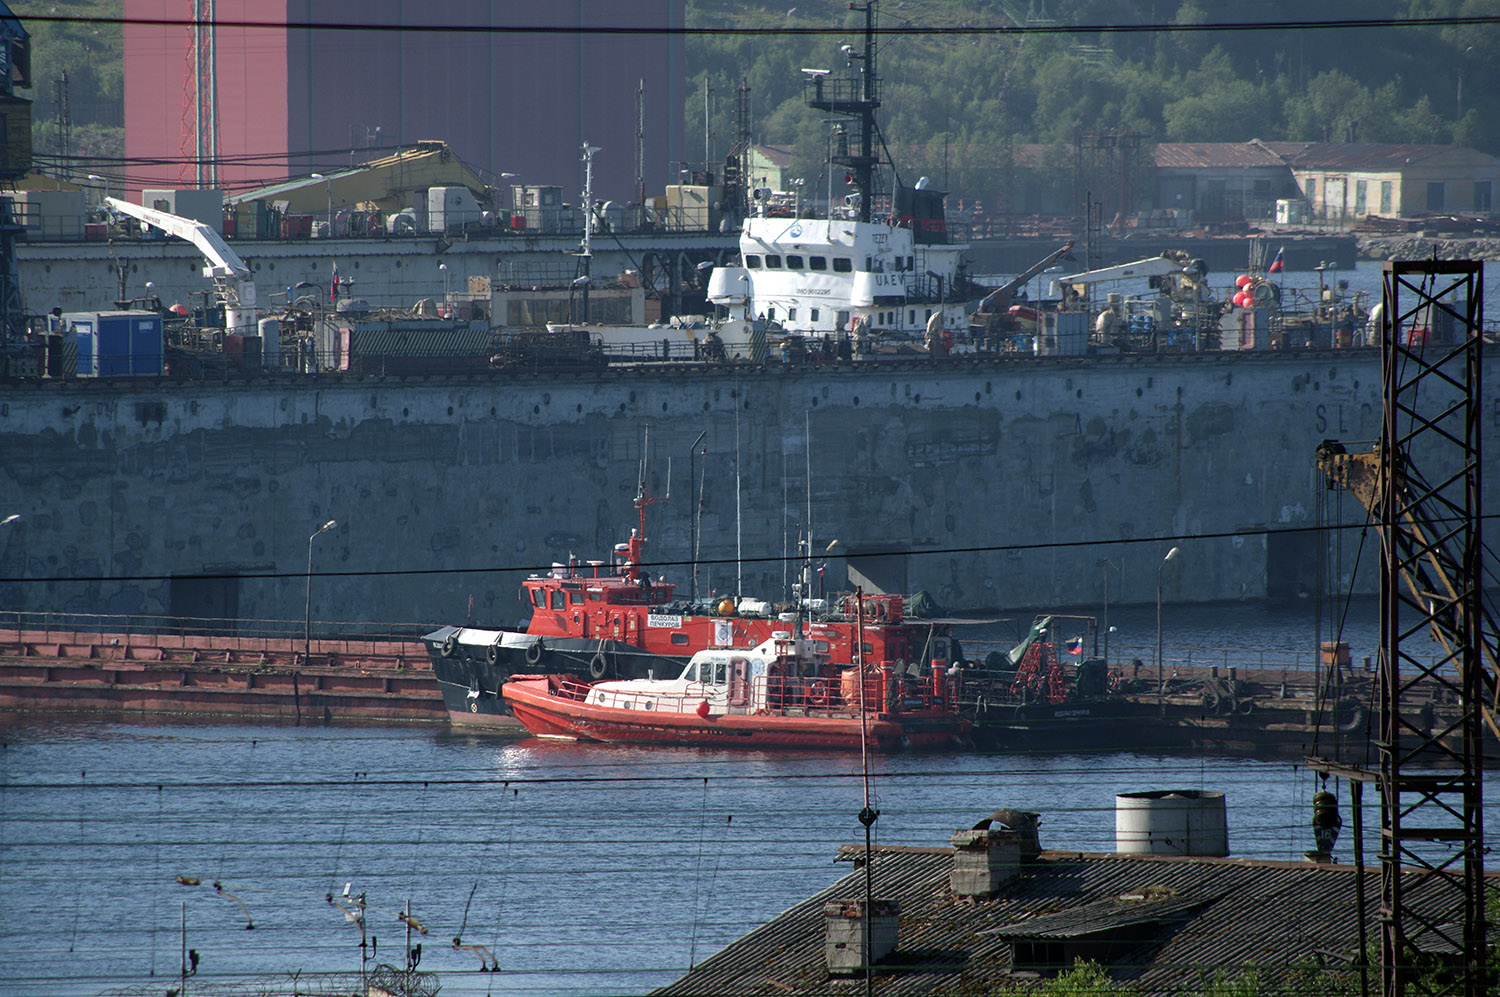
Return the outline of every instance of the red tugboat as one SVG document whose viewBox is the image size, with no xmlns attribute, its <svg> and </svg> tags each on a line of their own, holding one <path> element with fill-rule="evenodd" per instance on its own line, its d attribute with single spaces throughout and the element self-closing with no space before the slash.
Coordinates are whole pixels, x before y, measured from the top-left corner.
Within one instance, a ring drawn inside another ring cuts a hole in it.
<svg viewBox="0 0 1500 997">
<path fill-rule="evenodd" d="M 583 683 L 562 675 L 514 680 L 504 685 L 503 694 L 518 721 L 534 735 L 592 741 L 752 748 L 802 748 L 859 750 L 864 744 L 884 752 L 957 747 L 969 724 L 957 714 L 952 678 L 938 665 L 924 683 L 903 677 L 892 668 L 836 668 L 814 642 L 779 632 L 752 649 L 713 649 L 696 652 L 677 678 L 624 680 Z"/>
<path fill-rule="evenodd" d="M 793 614 L 777 614 L 765 601 L 723 599 L 711 606 L 693 606 L 676 598 L 674 584 L 653 578 L 642 568 L 646 544 L 645 509 L 655 501 L 641 489 L 635 501 L 640 523 L 627 542 L 616 545 L 613 563 L 571 560 L 523 581 L 523 593 L 533 612 L 525 632 L 472 627 L 443 627 L 424 636 L 451 721 L 456 725 L 512 727 L 500 690 L 514 675 L 565 675 L 595 680 L 647 678 L 677 674 L 691 655 L 709 648 L 753 648 L 792 627 Z M 935 662 L 945 665 L 959 657 L 947 622 L 908 619 L 901 595 L 847 596 L 831 602 L 809 599 L 802 602 L 801 636 L 836 666 L 853 664 L 861 638 L 866 662 L 928 673 Z"/>
</svg>

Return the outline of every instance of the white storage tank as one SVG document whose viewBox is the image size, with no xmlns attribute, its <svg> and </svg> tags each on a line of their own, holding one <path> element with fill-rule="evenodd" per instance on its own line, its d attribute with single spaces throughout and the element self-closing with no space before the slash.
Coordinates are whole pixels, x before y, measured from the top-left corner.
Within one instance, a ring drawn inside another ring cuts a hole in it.
<svg viewBox="0 0 1500 997">
<path fill-rule="evenodd" d="M 259 335 L 262 341 L 261 348 L 263 363 L 269 369 L 277 369 L 281 366 L 280 351 L 280 340 L 281 328 L 279 319 L 270 317 L 259 319 L 258 326 Z"/>
<path fill-rule="evenodd" d="M 1116 849 L 1119 853 L 1196 856 L 1228 856 L 1225 798 L 1223 792 L 1198 790 L 1159 790 L 1125 793 L 1116 795 Z"/>
</svg>

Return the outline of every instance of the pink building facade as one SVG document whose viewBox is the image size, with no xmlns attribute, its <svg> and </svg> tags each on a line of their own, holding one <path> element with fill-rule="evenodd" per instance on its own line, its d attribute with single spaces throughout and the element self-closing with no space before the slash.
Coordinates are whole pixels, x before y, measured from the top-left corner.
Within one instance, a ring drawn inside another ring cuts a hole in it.
<svg viewBox="0 0 1500 997">
<path fill-rule="evenodd" d="M 578 28 L 670 28 L 682 26 L 683 0 L 567 0 L 545 3 L 468 0 L 214 0 L 219 186 L 231 192 L 351 165 L 396 147 L 439 138 L 492 184 L 557 184 L 575 201 L 583 183 L 579 148 L 585 141 L 602 149 L 595 159 L 595 198 L 630 201 L 635 193 L 638 85 L 645 86 L 645 184 L 648 194 L 675 180 L 682 155 L 683 53 L 681 36 L 664 33 L 624 34 Z M 125 0 L 125 114 L 129 188 L 193 186 L 194 129 L 197 83 L 192 57 L 194 0 Z"/>
</svg>

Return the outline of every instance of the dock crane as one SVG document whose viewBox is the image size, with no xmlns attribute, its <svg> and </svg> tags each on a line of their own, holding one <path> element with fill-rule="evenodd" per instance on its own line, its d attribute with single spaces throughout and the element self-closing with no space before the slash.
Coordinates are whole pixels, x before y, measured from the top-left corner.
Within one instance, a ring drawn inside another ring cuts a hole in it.
<svg viewBox="0 0 1500 997">
<path fill-rule="evenodd" d="M 1433 531 L 1439 527 L 1419 521 L 1412 511 L 1413 502 L 1403 502 L 1402 527 L 1422 549 L 1419 557 L 1397 562 L 1401 580 L 1411 598 L 1424 604 L 1451 603 L 1452 612 L 1433 614 L 1427 624 L 1433 640 L 1442 647 L 1445 659 L 1458 661 L 1465 641 L 1477 638 L 1477 649 L 1482 673 L 1477 677 L 1484 696 L 1478 705 L 1484 722 L 1494 736 L 1500 739 L 1500 727 L 1496 721 L 1497 694 L 1500 690 L 1500 631 L 1493 609 L 1481 599 L 1470 630 L 1470 611 L 1461 595 L 1464 566 Z M 1397 478 L 1392 461 L 1384 460 L 1379 443 L 1367 452 L 1351 453 L 1339 441 L 1325 440 L 1316 449 L 1316 464 L 1328 480 L 1328 487 L 1344 487 L 1372 517 L 1380 517 L 1391 482 L 1404 493 L 1430 494 L 1433 490 L 1408 463 Z"/>
<path fill-rule="evenodd" d="M 1383 402 L 1380 440 L 1370 452 L 1353 454 L 1332 440 L 1319 446 L 1316 460 L 1333 487 L 1343 484 L 1370 513 L 1381 543 L 1379 732 L 1373 743 L 1379 760 L 1376 769 L 1309 757 L 1310 771 L 1349 780 L 1355 811 L 1359 952 L 1364 951 L 1364 883 L 1359 810 L 1361 784 L 1374 782 L 1380 789 L 1380 979 L 1382 997 L 1403 997 L 1410 990 L 1478 997 L 1489 992 L 1482 774 L 1486 726 L 1496 735 L 1497 631 L 1494 612 L 1486 602 L 1482 525 L 1481 371 L 1483 263 L 1432 259 L 1384 263 L 1380 334 Z M 1406 715 L 1401 695 L 1426 684 L 1451 700 L 1456 714 L 1435 728 Z M 1411 637 L 1427 631 L 1443 650 L 1434 660 L 1408 649 Z M 1449 319 L 1457 335 L 1429 339 L 1428 330 Z M 1405 895 L 1423 889 L 1431 906 L 1419 910 Z"/>
<path fill-rule="evenodd" d="M 257 324 L 256 289 L 251 269 L 212 226 L 199 221 L 110 197 L 105 201 L 112 209 L 193 244 L 208 260 L 202 272 L 213 284 L 216 298 L 224 307 L 226 332 L 233 334 L 255 336 L 260 334 Z M 278 363 L 279 342 L 269 336 L 262 346 L 262 356 L 268 367 Z"/>
</svg>

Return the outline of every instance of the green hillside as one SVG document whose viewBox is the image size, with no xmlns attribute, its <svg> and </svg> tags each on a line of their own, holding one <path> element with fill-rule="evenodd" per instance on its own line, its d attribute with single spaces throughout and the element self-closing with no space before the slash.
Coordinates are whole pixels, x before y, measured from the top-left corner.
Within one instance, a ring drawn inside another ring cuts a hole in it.
<svg viewBox="0 0 1500 997">
<path fill-rule="evenodd" d="M 85 18 L 120 18 L 123 0 L 6 0 L 16 16 L 21 19 L 32 39 L 33 88 L 18 94 L 33 101 L 33 149 L 38 158 L 48 161 L 60 151 L 59 109 L 65 96 L 71 135 L 71 154 L 76 157 L 118 158 L 123 155 L 123 84 L 122 33 L 117 23 L 102 25 L 87 20 L 64 23 L 35 20 L 38 15 Z M 78 167 L 85 172 L 90 168 L 87 160 Z M 66 73 L 65 95 L 61 85 Z"/>
<path fill-rule="evenodd" d="M 1462 144 L 1500 155 L 1500 125 L 1495 96 L 1500 86 L 1500 25 L 1450 27 L 1286 28 L 1293 21 L 1500 15 L 1500 0 L 1180 0 L 883 0 L 880 25 L 923 30 L 882 36 L 878 56 L 884 103 L 880 116 L 884 136 L 904 174 L 929 175 L 952 191 L 993 197 L 1020 145 L 1041 143 L 1058 172 L 1069 169 L 1064 147 L 1081 131 L 1131 133 L 1147 144 L 1157 141 L 1336 140 Z M 794 174 L 812 181 L 824 172 L 827 126 L 801 99 L 804 66 L 845 71 L 840 43 L 858 44 L 863 15 L 849 10 L 846 0 L 788 0 L 772 5 L 734 0 L 686 0 L 689 28 L 771 28 L 762 35 L 696 34 L 687 37 L 688 93 L 683 110 L 689 158 L 703 158 L 705 80 L 711 91 L 711 159 L 721 161 L 735 137 L 734 92 L 745 81 L 753 140 L 795 148 Z M 58 153 L 57 83 L 65 70 L 74 156 L 120 156 L 123 144 L 121 38 L 115 25 L 28 20 L 42 14 L 119 17 L 122 0 L 9 0 L 34 36 L 34 147 L 43 158 Z M 1138 30 L 1116 32 L 1051 30 L 1108 25 L 1149 30 L 1154 25 L 1213 26 L 1227 20 L 1268 26 L 1206 31 Z M 790 34 L 815 28 L 844 28 L 836 34 Z M 1024 26 L 1022 31 L 969 31 L 989 26 Z"/>
<path fill-rule="evenodd" d="M 1051 156 L 1062 170 L 1068 159 L 1060 147 L 1082 131 L 1132 133 L 1146 145 L 1159 141 L 1315 140 L 1462 144 L 1500 155 L 1495 95 L 1500 79 L 1500 26 L 1287 29 L 1286 22 L 1500 15 L 1496 0 L 1246 0 L 1234 3 L 1182 0 L 887 0 L 880 6 L 880 26 L 933 30 L 882 36 L 877 59 L 883 85 L 882 131 L 903 173 L 930 175 L 949 190 L 988 197 L 1017 145 L 1057 145 Z M 793 174 L 811 179 L 823 173 L 825 127 L 802 103 L 803 66 L 846 71 L 840 43 L 859 45 L 863 15 L 834 0 L 797 0 L 771 6 L 734 0 L 687 0 L 690 26 L 804 29 L 843 25 L 845 35 L 699 35 L 688 42 L 689 91 L 684 110 L 691 154 L 702 155 L 705 79 L 713 92 L 713 148 L 721 156 L 734 136 L 733 92 L 742 79 L 748 84 L 752 140 L 795 148 Z M 1215 26 L 1225 21 L 1261 24 L 1229 30 L 1068 31 L 1077 27 Z M 1026 26 L 1022 31 L 968 31 L 993 25 Z"/>
</svg>

